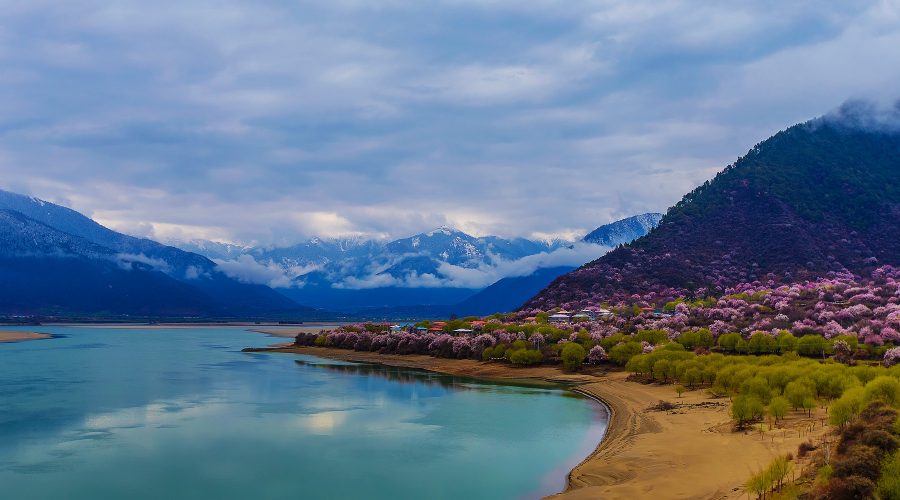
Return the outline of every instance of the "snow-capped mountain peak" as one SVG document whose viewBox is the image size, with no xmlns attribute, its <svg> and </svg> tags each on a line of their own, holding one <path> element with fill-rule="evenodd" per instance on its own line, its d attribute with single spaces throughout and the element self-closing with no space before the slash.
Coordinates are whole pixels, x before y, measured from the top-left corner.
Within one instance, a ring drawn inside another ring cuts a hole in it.
<svg viewBox="0 0 900 500">
<path fill-rule="evenodd" d="M 643 236 L 658 225 L 664 214 L 656 213 L 646 213 L 624 219 L 599 227 L 584 237 L 583 241 L 596 244 L 612 247 L 629 243 L 634 240 Z"/>
</svg>

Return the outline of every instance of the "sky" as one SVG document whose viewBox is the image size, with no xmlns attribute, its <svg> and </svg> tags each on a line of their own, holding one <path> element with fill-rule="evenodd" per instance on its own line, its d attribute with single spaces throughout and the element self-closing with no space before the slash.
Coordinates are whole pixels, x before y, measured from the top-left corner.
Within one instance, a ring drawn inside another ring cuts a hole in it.
<svg viewBox="0 0 900 500">
<path fill-rule="evenodd" d="M 521 0 L 211 1 L 0 1 L 0 188 L 38 197 L 76 209 L 117 230 L 167 241 L 196 238 L 282 246 L 314 236 L 403 237 L 446 224 L 476 235 L 572 237 L 619 218 L 650 211 L 663 211 L 761 140 L 790 125 L 828 112 L 849 99 L 895 100 L 900 75 L 900 1 L 816 2 L 742 2 Z"/>
</svg>

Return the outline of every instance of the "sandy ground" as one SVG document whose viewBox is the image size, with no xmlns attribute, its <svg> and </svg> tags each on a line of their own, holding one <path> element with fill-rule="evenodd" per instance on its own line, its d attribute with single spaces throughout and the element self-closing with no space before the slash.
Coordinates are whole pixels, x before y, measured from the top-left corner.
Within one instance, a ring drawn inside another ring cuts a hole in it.
<svg viewBox="0 0 900 500">
<path fill-rule="evenodd" d="M 605 401 L 613 411 L 609 431 L 595 452 L 571 472 L 567 491 L 553 497 L 567 500 L 601 498 L 657 498 L 704 499 L 747 498 L 742 488 L 749 476 L 768 465 L 775 456 L 790 452 L 795 454 L 800 443 L 808 440 L 819 441 L 828 430 L 824 423 L 824 411 L 820 409 L 809 419 L 801 412 L 794 413 L 776 427 L 761 424 L 744 432 L 734 432 L 730 418 L 730 405 L 728 399 L 712 399 L 704 391 L 696 390 L 685 393 L 683 398 L 678 398 L 671 386 L 649 385 L 625 381 L 625 373 L 615 373 L 598 381 L 579 386 L 579 390 Z M 646 410 L 662 399 L 680 405 L 676 410 L 662 412 Z"/>
<path fill-rule="evenodd" d="M 43 333 L 13 331 L 12 331 L 0 331 L 0 342 L 14 342 L 28 340 L 33 340 L 50 338 L 51 335 Z"/>
<path fill-rule="evenodd" d="M 306 354 L 342 360 L 379 363 L 394 366 L 426 369 L 449 374 L 494 379 L 538 379 L 579 384 L 574 389 L 605 402 L 612 412 L 607 434 L 594 452 L 570 472 L 567 490 L 550 498 L 563 500 L 636 498 L 703 499 L 747 498 L 741 487 L 750 475 L 767 465 L 777 455 L 795 451 L 802 441 L 821 439 L 828 429 L 824 424 L 824 412 L 820 408 L 810 419 L 798 411 L 770 430 L 766 423 L 743 432 L 734 432 L 731 425 L 729 399 L 712 399 L 702 390 L 687 391 L 682 398 L 678 398 L 671 385 L 650 385 L 625 380 L 627 375 L 621 372 L 576 374 L 566 374 L 554 366 L 520 368 L 498 363 L 485 363 L 473 360 L 450 360 L 421 355 L 392 355 L 313 347 L 281 347 L 278 351 Z M 653 411 L 649 409 L 661 400 L 677 404 L 678 408 L 668 411 Z"/>
</svg>

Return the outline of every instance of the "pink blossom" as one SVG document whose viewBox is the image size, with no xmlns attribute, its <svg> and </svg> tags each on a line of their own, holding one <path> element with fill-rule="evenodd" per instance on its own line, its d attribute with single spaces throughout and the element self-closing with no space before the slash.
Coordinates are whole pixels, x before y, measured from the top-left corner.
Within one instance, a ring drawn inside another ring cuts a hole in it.
<svg viewBox="0 0 900 500">
<path fill-rule="evenodd" d="M 600 345 L 596 345 L 591 348 L 588 354 L 587 361 L 592 364 L 597 364 L 602 361 L 607 359 L 607 354 L 604 348 Z"/>
<path fill-rule="evenodd" d="M 885 353 L 883 362 L 886 367 L 890 367 L 897 363 L 900 359 L 900 347 L 895 347 L 886 351 Z"/>
</svg>

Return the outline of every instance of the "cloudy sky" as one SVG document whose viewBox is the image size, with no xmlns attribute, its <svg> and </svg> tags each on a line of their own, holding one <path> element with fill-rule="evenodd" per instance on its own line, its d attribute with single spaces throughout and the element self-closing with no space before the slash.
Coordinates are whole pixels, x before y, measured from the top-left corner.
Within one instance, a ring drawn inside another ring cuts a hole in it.
<svg viewBox="0 0 900 500">
<path fill-rule="evenodd" d="M 895 99 L 900 77 L 900 2 L 737 2 L 521 0 L 346 0 L 278 2 L 92 0 L 0 2 L 0 187 L 71 206 L 118 230 L 159 239 L 194 238 L 284 245 L 306 237 L 354 234 L 401 237 L 446 223 L 478 235 L 567 235 L 581 232 L 618 218 L 647 211 L 662 211 L 757 142 L 786 126 L 824 113 L 851 98 Z"/>
</svg>

